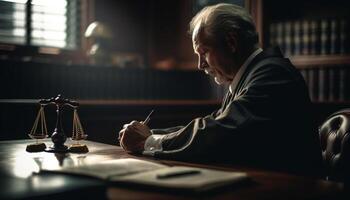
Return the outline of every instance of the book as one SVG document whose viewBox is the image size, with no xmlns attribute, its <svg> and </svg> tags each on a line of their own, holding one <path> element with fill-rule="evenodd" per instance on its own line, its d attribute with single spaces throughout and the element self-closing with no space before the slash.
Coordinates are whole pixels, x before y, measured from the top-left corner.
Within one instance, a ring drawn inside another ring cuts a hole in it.
<svg viewBox="0 0 350 200">
<path fill-rule="evenodd" d="M 284 39 L 285 48 L 284 52 L 286 56 L 288 56 L 292 55 L 292 48 L 293 50 L 292 45 L 293 45 L 292 38 L 292 23 L 288 21 L 284 23 L 285 28 L 285 32 Z"/>
<path fill-rule="evenodd" d="M 301 21 L 295 21 L 294 24 L 293 28 L 294 34 L 294 51 L 293 55 L 300 55 L 302 51 L 301 52 L 302 46 L 302 26 Z"/>
<path fill-rule="evenodd" d="M 345 78 L 346 78 L 345 74 L 346 72 L 346 68 L 343 66 L 342 65 L 339 69 L 339 100 L 340 102 L 345 100 L 345 95 L 346 89 L 345 91 L 346 86 L 345 88 L 345 83 L 347 82 Z"/>
<path fill-rule="evenodd" d="M 309 20 L 303 20 L 302 23 L 302 40 L 301 44 L 302 44 L 301 52 L 303 55 L 307 55 L 310 54 L 311 45 L 310 44 L 310 24 Z"/>
<path fill-rule="evenodd" d="M 64 167 L 57 169 L 40 169 L 39 173 L 55 173 L 91 177 L 107 181 L 110 184 L 133 186 L 144 186 L 148 188 L 163 189 L 181 191 L 193 192 L 195 193 L 208 191 L 230 185 L 245 182 L 250 180 L 248 175 L 243 172 L 231 172 L 225 171 L 183 166 L 169 166 L 148 161 L 130 158 L 125 158 L 101 162 L 97 164 L 87 164 L 75 166 Z"/>
</svg>

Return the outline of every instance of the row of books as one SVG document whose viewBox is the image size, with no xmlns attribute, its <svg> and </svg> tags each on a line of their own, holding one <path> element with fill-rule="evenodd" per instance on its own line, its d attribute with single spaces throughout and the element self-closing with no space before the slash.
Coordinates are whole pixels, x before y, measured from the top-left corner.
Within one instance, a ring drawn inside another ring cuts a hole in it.
<svg viewBox="0 0 350 200">
<path fill-rule="evenodd" d="M 312 68 L 300 69 L 300 71 L 304 78 L 306 82 L 308 87 L 311 100 L 315 102 L 342 102 L 350 100 L 350 66 L 346 65 L 339 66 L 316 66 Z"/>
<path fill-rule="evenodd" d="M 270 45 L 274 46 L 278 44 L 286 55 L 313 55 L 336 54 L 345 54 L 350 52 L 350 47 L 349 43 L 350 37 L 349 30 L 349 24 L 346 19 L 332 18 L 333 19 L 326 18 L 324 19 L 318 19 L 286 21 L 271 23 L 269 27 L 270 37 Z"/>
</svg>

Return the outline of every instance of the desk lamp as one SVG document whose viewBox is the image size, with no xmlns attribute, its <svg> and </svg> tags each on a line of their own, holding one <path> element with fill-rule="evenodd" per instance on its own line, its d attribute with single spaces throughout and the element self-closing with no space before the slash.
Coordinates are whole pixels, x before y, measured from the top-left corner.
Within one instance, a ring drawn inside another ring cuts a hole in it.
<svg viewBox="0 0 350 200">
<path fill-rule="evenodd" d="M 91 47 L 87 53 L 91 60 L 92 65 L 93 64 L 110 64 L 111 62 L 111 57 L 109 51 L 109 47 L 111 42 L 112 36 L 111 29 L 110 31 L 109 27 L 101 22 L 95 21 L 90 24 L 87 28 L 85 32 L 85 36 L 86 38 L 90 38 L 94 41 Z"/>
</svg>

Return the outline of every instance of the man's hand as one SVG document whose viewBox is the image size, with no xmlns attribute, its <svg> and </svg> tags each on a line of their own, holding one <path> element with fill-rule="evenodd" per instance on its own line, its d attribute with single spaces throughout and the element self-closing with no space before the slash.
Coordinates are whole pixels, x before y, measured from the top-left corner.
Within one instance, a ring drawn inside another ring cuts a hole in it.
<svg viewBox="0 0 350 200">
<path fill-rule="evenodd" d="M 150 130 L 147 126 L 140 122 L 136 121 L 132 121 L 131 123 L 123 125 L 123 129 L 119 132 L 119 138 L 120 144 L 125 151 L 136 153 L 141 153 L 144 149 L 145 140 L 151 135 L 151 131 Z"/>
</svg>

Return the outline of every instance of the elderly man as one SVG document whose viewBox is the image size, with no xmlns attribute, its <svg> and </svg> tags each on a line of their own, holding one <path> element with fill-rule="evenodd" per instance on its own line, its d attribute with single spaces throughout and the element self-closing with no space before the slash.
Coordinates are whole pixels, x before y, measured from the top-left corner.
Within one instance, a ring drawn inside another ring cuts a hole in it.
<svg viewBox="0 0 350 200">
<path fill-rule="evenodd" d="M 211 162 L 230 162 L 267 167 L 295 172 L 304 172 L 317 171 L 321 164 L 321 156 L 316 129 L 312 125 L 311 104 L 305 83 L 301 75 L 293 66 L 288 59 L 284 58 L 279 51 L 263 51 L 258 44 L 258 36 L 251 16 L 241 7 L 229 4 L 218 4 L 203 9 L 191 20 L 190 27 L 194 51 L 198 58 L 198 68 L 213 77 L 218 84 L 228 84 L 229 88 L 220 109 L 205 117 L 193 119 L 188 125 L 163 129 L 156 129 L 150 130 L 144 123 L 135 121 L 125 125 L 119 133 L 122 147 L 127 151 L 135 153 L 141 153 L 159 158 Z"/>
</svg>

